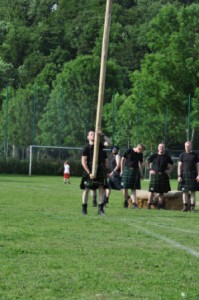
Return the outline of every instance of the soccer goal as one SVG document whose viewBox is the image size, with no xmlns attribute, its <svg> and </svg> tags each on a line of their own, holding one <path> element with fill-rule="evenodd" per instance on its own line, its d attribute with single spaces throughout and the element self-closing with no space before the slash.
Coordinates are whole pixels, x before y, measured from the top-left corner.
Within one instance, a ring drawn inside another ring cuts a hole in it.
<svg viewBox="0 0 199 300">
<path fill-rule="evenodd" d="M 80 147 L 68 147 L 52 146 L 48 146 L 30 145 L 29 148 L 29 177 L 30 175 L 31 177 L 34 164 L 35 163 L 47 161 L 54 161 L 52 162 L 59 161 L 69 160 L 76 161 L 74 160 L 80 161 L 81 154 L 82 148 Z"/>
</svg>

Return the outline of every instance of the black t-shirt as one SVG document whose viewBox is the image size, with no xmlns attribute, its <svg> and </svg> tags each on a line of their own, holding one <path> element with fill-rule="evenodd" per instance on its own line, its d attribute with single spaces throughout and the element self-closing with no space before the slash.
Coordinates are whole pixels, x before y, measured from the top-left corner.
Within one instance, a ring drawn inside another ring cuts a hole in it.
<svg viewBox="0 0 199 300">
<path fill-rule="evenodd" d="M 199 159 L 198 155 L 194 152 L 190 152 L 188 153 L 184 152 L 180 154 L 178 161 L 181 162 L 182 162 L 182 171 L 185 172 L 196 171 L 196 165 L 199 161 Z"/>
<path fill-rule="evenodd" d="M 162 155 L 161 155 L 157 153 L 152 155 L 147 159 L 148 163 L 152 163 L 152 169 L 157 172 L 165 172 L 168 168 L 168 164 L 169 164 L 173 165 L 173 161 L 169 155 L 165 153 Z"/>
<path fill-rule="evenodd" d="M 94 145 L 87 144 L 86 147 L 85 145 L 82 151 L 82 156 L 86 156 L 87 158 L 87 162 L 88 166 L 91 166 L 93 161 L 94 147 Z M 99 148 L 98 165 L 100 165 L 104 164 L 105 160 L 107 157 L 107 153 L 103 150 L 104 148 L 103 144 L 100 141 Z"/>
<path fill-rule="evenodd" d="M 134 168 L 138 168 L 139 166 L 139 162 L 142 163 L 143 161 L 143 153 L 139 153 L 135 152 L 132 148 L 129 148 L 124 154 L 123 156 L 126 160 L 126 166 Z"/>
</svg>

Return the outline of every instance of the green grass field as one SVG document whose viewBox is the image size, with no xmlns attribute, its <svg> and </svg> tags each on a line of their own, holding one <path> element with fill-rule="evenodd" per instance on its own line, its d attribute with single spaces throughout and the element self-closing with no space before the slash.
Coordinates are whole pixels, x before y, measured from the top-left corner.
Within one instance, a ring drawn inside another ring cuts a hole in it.
<svg viewBox="0 0 199 300">
<path fill-rule="evenodd" d="M 80 178 L 71 178 L 72 184 L 64 185 L 62 177 L 16 176 L 6 176 L 0 175 L 0 300 L 16 299 L 25 300 L 33 299 L 44 300 L 64 299 L 89 300 L 104 299 L 108 300 L 141 299 L 165 300 L 180 299 L 199 299 L 199 210 L 194 213 L 177 211 L 135 209 L 126 209 L 122 208 L 123 198 L 121 192 L 113 191 L 110 198 L 110 203 L 104 216 L 97 215 L 97 208 L 91 208 L 91 198 L 89 199 L 88 216 L 81 215 L 81 192 L 79 188 Z M 142 185 L 144 189 L 148 189 L 148 182 L 143 180 Z M 176 189 L 177 181 L 171 181 L 172 188 Z"/>
</svg>

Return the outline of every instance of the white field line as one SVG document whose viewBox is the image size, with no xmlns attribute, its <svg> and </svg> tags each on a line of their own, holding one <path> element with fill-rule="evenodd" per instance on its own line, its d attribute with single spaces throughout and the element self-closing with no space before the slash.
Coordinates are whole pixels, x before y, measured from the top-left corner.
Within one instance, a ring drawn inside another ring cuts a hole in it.
<svg viewBox="0 0 199 300">
<path fill-rule="evenodd" d="M 168 238 L 162 235 L 157 234 L 146 229 L 134 223 L 127 222 L 124 219 L 120 221 L 122 221 L 129 224 L 130 225 L 134 228 L 137 227 L 138 229 L 138 230 L 142 231 L 147 235 L 154 237 L 167 243 L 168 244 L 172 245 L 174 247 L 184 251 L 191 255 L 196 257 L 199 258 L 199 252 L 189 247 L 183 245 L 174 240 Z"/>
<path fill-rule="evenodd" d="M 145 224 L 146 226 L 150 225 L 148 226 L 153 226 L 154 229 L 156 227 L 168 229 L 174 232 L 180 232 L 194 234 L 198 235 L 199 233 L 198 231 L 188 230 L 175 227 L 171 226 L 160 225 L 160 224 L 150 222 L 146 222 Z"/>
</svg>

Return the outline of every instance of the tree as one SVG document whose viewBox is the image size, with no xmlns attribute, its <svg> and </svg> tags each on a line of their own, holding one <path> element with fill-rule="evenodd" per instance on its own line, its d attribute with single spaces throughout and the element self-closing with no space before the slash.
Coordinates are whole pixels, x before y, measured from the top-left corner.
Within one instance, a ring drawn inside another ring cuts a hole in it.
<svg viewBox="0 0 199 300">
<path fill-rule="evenodd" d="M 50 145 L 59 145 L 57 144 L 75 146 L 84 144 L 86 139 L 87 131 L 95 126 L 95 119 L 97 103 L 99 72 L 100 58 L 92 56 L 82 56 L 73 61 L 65 64 L 62 72 L 58 75 L 47 106 L 45 114 L 39 124 L 41 130 L 41 134 L 37 139 L 39 143 Z M 121 89 L 121 83 L 118 77 L 119 67 L 110 60 L 107 64 L 107 73 L 105 95 L 105 103 L 111 98 L 113 89 Z"/>
<path fill-rule="evenodd" d="M 1 138 L 3 141 L 5 137 L 5 124 L 7 119 L 7 136 L 9 145 L 20 148 L 24 154 L 26 149 L 30 144 L 34 144 L 36 137 L 39 133 L 38 122 L 41 118 L 48 99 L 49 87 L 43 82 L 43 86 L 33 85 L 27 85 L 25 89 L 19 89 L 16 91 L 10 87 L 7 88 L 8 93 L 6 98 L 6 91 L 3 92 L 4 97 L 2 109 L 0 116 Z"/>
<path fill-rule="evenodd" d="M 6 85 L 9 85 L 13 83 L 15 79 L 16 75 L 16 73 L 12 64 L 10 63 L 8 63 L 4 62 L 0 57 L 0 90 L 6 87 Z"/>
<path fill-rule="evenodd" d="M 140 137 L 151 149 L 155 149 L 157 143 L 165 140 L 165 126 L 166 120 L 168 125 L 167 140 L 167 147 L 172 147 L 173 141 L 178 142 L 182 142 L 186 138 L 187 120 L 187 102 L 189 93 L 193 98 L 192 115 L 197 114 L 196 110 L 198 97 L 197 93 L 199 53 L 196 45 L 198 45 L 199 15 L 199 10 L 198 5 L 193 4 L 179 9 L 173 5 L 167 5 L 162 8 L 160 12 L 150 23 L 150 29 L 147 37 L 148 45 L 151 53 L 146 54 L 141 65 L 141 70 L 132 73 L 131 78 L 133 88 L 131 93 L 121 106 L 116 117 L 118 122 L 122 125 L 123 119 L 128 120 L 130 116 L 133 121 L 133 129 L 131 133 L 131 141 L 137 140 L 138 125 L 139 127 Z M 139 122 L 136 126 L 139 114 L 141 116 Z M 166 108 L 168 111 L 168 115 L 166 119 Z"/>
</svg>

